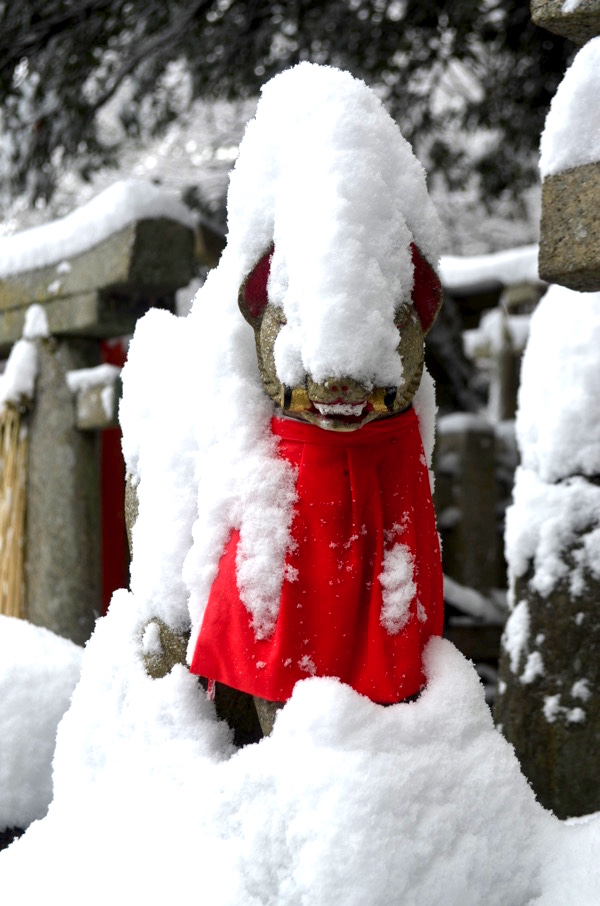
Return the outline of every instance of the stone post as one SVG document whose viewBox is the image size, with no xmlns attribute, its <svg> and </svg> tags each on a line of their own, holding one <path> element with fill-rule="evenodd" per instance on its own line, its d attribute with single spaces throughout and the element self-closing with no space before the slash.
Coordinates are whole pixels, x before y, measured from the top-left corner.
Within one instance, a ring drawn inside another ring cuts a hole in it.
<svg viewBox="0 0 600 906">
<path fill-rule="evenodd" d="M 540 802 L 561 818 L 584 815 L 600 810 L 600 568 L 596 540 L 600 532 L 600 454 L 595 456 L 593 401 L 597 398 L 597 321 L 590 320 L 588 338 L 575 328 L 567 306 L 585 306 L 585 311 L 600 309 L 582 294 L 566 294 L 564 315 L 550 305 L 554 286 L 540 305 L 525 356 L 522 390 L 531 393 L 523 419 L 523 467 L 518 471 L 513 507 L 507 518 L 507 547 L 509 563 L 511 611 L 503 638 L 495 719 L 511 744 Z M 600 163 L 588 163 L 544 177 L 539 265 L 541 278 L 578 291 L 600 291 Z M 534 0 L 531 7 L 534 22 L 583 44 L 600 33 L 600 0 L 582 0 L 577 4 L 565 4 L 560 0 Z M 538 372 L 525 373 L 528 353 L 535 341 Z M 555 458 L 554 450 L 563 450 L 566 438 L 568 434 L 570 457 Z M 568 420 L 565 413 L 583 400 L 588 402 Z M 544 352 L 547 375 L 538 373 Z M 580 462 L 580 450 L 590 451 Z M 586 338 L 591 348 L 582 353 Z M 564 367 L 571 355 L 571 369 Z M 580 134 L 585 137 L 585 120 Z"/>
<path fill-rule="evenodd" d="M 503 638 L 500 666 L 500 686 L 495 708 L 495 719 L 506 738 L 512 743 L 524 773 L 530 782 L 540 803 L 550 809 L 561 819 L 588 814 L 600 810 L 600 620 L 597 612 L 600 599 L 600 580 L 589 573 L 585 575 L 582 597 L 575 596 L 570 589 L 568 577 L 560 581 L 547 597 L 535 589 L 531 568 L 526 575 L 515 580 L 513 588 L 516 602 Z"/>
<path fill-rule="evenodd" d="M 29 620 L 82 644 L 88 639 L 101 608 L 101 523 L 99 430 L 113 423 L 114 411 L 104 415 L 99 389 L 79 392 L 70 390 L 66 373 L 96 367 L 100 362 L 100 340 L 132 333 L 137 319 L 152 306 L 174 310 L 176 290 L 190 283 L 194 264 L 195 230 L 180 221 L 158 217 L 134 220 L 93 246 L 69 258 L 0 278 L 0 349 L 7 350 L 21 335 L 28 306 L 36 302 L 44 308 L 50 336 L 38 340 L 38 372 L 30 424 L 26 543 L 26 615 Z"/>
<path fill-rule="evenodd" d="M 84 432 L 77 429 L 74 414 L 75 403 L 65 378 L 67 371 L 98 365 L 100 344 L 93 340 L 52 338 L 38 340 L 38 372 L 35 401 L 30 418 L 30 447 L 27 498 L 27 537 L 26 616 L 34 624 L 46 627 L 83 645 L 90 635 L 96 618 L 100 615 L 101 555 L 98 533 L 100 524 L 99 437 L 98 432 Z"/>
</svg>

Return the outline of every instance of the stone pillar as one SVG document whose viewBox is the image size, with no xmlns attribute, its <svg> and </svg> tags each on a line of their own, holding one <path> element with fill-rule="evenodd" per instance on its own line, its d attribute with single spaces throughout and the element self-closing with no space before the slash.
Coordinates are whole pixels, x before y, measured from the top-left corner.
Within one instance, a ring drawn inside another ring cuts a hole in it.
<svg viewBox="0 0 600 906">
<path fill-rule="evenodd" d="M 443 416 L 438 422 L 434 469 L 436 476 L 435 504 L 438 515 L 438 527 L 441 535 L 444 572 L 461 584 L 484 593 L 502 584 L 497 553 L 496 517 L 497 495 L 495 468 L 495 436 L 492 427 L 483 417 L 467 414 Z"/>
<path fill-rule="evenodd" d="M 95 340 L 50 338 L 38 341 L 38 373 L 35 402 L 30 418 L 30 446 L 27 503 L 27 550 L 26 607 L 27 617 L 32 623 L 46 627 L 82 645 L 89 637 L 99 613 L 101 580 L 100 569 L 100 454 L 98 433 L 78 431 L 75 420 L 75 402 L 65 379 L 66 371 L 98 365 L 100 348 Z"/>
<path fill-rule="evenodd" d="M 509 620 L 503 641 L 500 665 L 500 685 L 495 707 L 495 718 L 499 728 L 514 747 L 525 775 L 531 783 L 539 801 L 562 819 L 600 810 L 600 659 L 600 616 L 597 605 L 590 607 L 590 602 L 600 602 L 600 580 L 589 573 L 585 574 L 581 596 L 575 596 L 569 586 L 569 577 L 560 581 L 548 597 L 539 593 L 532 583 L 532 569 L 526 575 L 516 580 L 514 587 L 516 605 Z"/>
<path fill-rule="evenodd" d="M 174 311 L 174 291 L 190 282 L 194 265 L 194 231 L 185 223 L 160 217 L 133 219 L 90 249 L 35 267 L 36 232 L 31 235 L 33 267 L 0 277 L 0 350 L 5 351 L 22 335 L 28 308 L 34 303 L 41 305 L 50 336 L 38 341 L 38 372 L 30 422 L 26 544 L 26 618 L 82 645 L 89 637 L 101 607 L 100 430 L 112 421 L 113 412 L 105 412 L 101 386 L 87 392 L 69 389 L 66 373 L 92 368 L 100 363 L 100 340 L 133 333 L 137 319 L 152 306 Z M 67 254 L 62 244 L 56 254 Z M 42 261 L 48 250 L 41 248 Z"/>
<path fill-rule="evenodd" d="M 540 26 L 585 46 L 580 50 L 560 85 L 549 113 L 541 144 L 540 167 L 543 175 L 539 263 L 540 277 L 550 283 L 558 283 L 578 291 L 588 292 L 600 290 L 600 222 L 598 216 L 600 201 L 600 165 L 597 138 L 591 125 L 590 104 L 596 104 L 600 88 L 599 56 L 600 52 L 600 0 L 583 0 L 567 3 L 562 0 L 533 0 L 531 7 L 533 21 Z"/>
<path fill-rule="evenodd" d="M 588 814 L 600 810 L 600 611 L 600 569 L 597 540 L 600 535 L 600 457 L 594 411 L 598 381 L 597 348 L 599 303 L 584 292 L 600 291 L 600 234 L 597 223 L 600 200 L 600 163 L 587 163 L 544 176 L 539 268 L 541 277 L 577 292 L 551 287 L 534 316 L 529 344 L 525 353 L 520 409 L 517 418 L 523 464 L 518 471 L 513 505 L 507 516 L 507 550 L 509 563 L 511 612 L 503 636 L 495 720 L 511 744 L 540 802 L 561 818 Z M 583 0 L 571 8 L 560 0 L 533 0 L 533 21 L 582 44 L 600 32 L 600 0 Z M 563 133 L 574 128 L 568 117 L 571 87 L 548 116 L 544 138 L 553 140 L 549 147 L 563 149 Z M 582 115 L 580 138 L 586 139 L 586 112 L 575 105 Z M 572 310 L 579 305 L 589 320 L 577 322 Z M 599 74 L 588 67 L 584 73 L 594 79 Z"/>
<path fill-rule="evenodd" d="M 542 188 L 542 218 L 540 236 L 539 268 L 541 277 L 551 283 L 558 283 L 579 291 L 594 291 L 600 288 L 600 219 L 597 214 L 600 209 L 600 163 L 591 163 L 545 177 Z"/>
</svg>

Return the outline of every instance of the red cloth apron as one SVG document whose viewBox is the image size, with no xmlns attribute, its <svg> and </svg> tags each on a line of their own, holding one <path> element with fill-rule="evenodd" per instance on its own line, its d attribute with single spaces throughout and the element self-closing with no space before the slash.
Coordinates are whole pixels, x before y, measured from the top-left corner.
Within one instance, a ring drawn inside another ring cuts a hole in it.
<svg viewBox="0 0 600 906">
<path fill-rule="evenodd" d="M 191 665 L 192 672 L 272 701 L 288 700 L 297 681 L 312 675 L 337 677 L 377 703 L 394 703 L 418 692 L 424 683 L 420 653 L 430 636 L 442 633 L 443 613 L 442 569 L 428 474 L 416 416 L 412 408 L 399 415 L 368 424 L 353 432 L 335 433 L 293 419 L 272 419 L 272 431 L 279 439 L 279 453 L 298 470 L 297 499 L 292 527 L 293 550 L 288 551 L 278 619 L 271 637 L 257 641 L 249 612 L 240 599 L 236 581 L 236 553 L 240 532 L 233 531 L 220 561 L 218 573 L 211 590 Z M 413 578 L 416 590 L 406 625 L 394 635 L 382 624 L 383 588 L 380 579 L 385 551 L 400 543 L 410 550 L 414 564 Z"/>
</svg>

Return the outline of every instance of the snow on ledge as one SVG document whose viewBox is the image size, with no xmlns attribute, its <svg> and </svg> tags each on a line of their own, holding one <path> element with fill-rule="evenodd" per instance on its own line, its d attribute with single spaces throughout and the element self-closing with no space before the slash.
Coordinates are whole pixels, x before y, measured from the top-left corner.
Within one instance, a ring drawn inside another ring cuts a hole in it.
<svg viewBox="0 0 600 906">
<path fill-rule="evenodd" d="M 442 256 L 440 264 L 440 279 L 445 290 L 461 294 L 497 288 L 499 286 L 509 286 L 527 282 L 536 284 L 541 282 L 538 275 L 538 244 L 532 244 L 527 246 L 484 255 L 470 257 Z"/>
<path fill-rule="evenodd" d="M 66 376 L 66 381 L 70 391 L 74 393 L 82 392 L 97 387 L 105 387 L 108 385 L 112 385 L 119 375 L 121 370 L 117 366 L 109 364 L 103 364 L 93 367 L 67 371 Z"/>
<path fill-rule="evenodd" d="M 136 220 L 162 217 L 179 222 L 190 227 L 195 227 L 195 217 L 176 194 L 147 181 L 130 179 L 117 182 L 87 203 L 61 219 L 4 238 L 0 243 L 0 274 L 1 278 L 65 261 L 90 249 Z"/>
<path fill-rule="evenodd" d="M 540 144 L 540 170 L 542 178 L 570 169 L 592 163 L 600 160 L 600 109 L 597 100 L 600 90 L 600 35 L 589 41 L 577 54 L 559 86 L 550 106 Z"/>
</svg>

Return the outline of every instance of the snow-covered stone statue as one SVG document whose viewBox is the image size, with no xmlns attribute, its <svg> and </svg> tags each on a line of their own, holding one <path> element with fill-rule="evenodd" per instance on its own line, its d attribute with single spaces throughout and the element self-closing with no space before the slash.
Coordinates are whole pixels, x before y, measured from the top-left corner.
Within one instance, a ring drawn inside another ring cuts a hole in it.
<svg viewBox="0 0 600 906">
<path fill-rule="evenodd" d="M 432 381 L 423 368 L 423 341 L 442 300 L 437 274 L 439 221 L 427 192 L 424 171 L 377 97 L 362 83 L 335 69 L 303 64 L 273 79 L 264 89 L 255 119 L 249 124 L 231 180 L 228 198 L 228 244 L 220 263 L 196 298 L 185 341 L 193 356 L 185 379 L 193 405 L 193 462 L 189 462 L 198 503 L 182 573 L 192 625 L 188 656 L 192 672 L 255 697 L 260 716 L 266 702 L 285 703 L 299 679 L 333 675 L 378 703 L 394 703 L 418 693 L 424 682 L 420 653 L 429 638 L 442 630 L 442 577 L 429 474 L 435 404 Z M 183 622 L 158 615 L 164 622 L 147 628 L 146 647 L 150 666 Z M 139 468 L 145 449 L 127 457 L 133 483 L 139 475 L 140 523 L 143 515 L 145 474 Z M 151 326 L 142 322 L 133 342 L 129 368 L 139 359 L 137 350 Z M 124 415 L 136 405 L 125 384 Z M 125 449 L 140 442 L 125 430 Z"/>
</svg>

